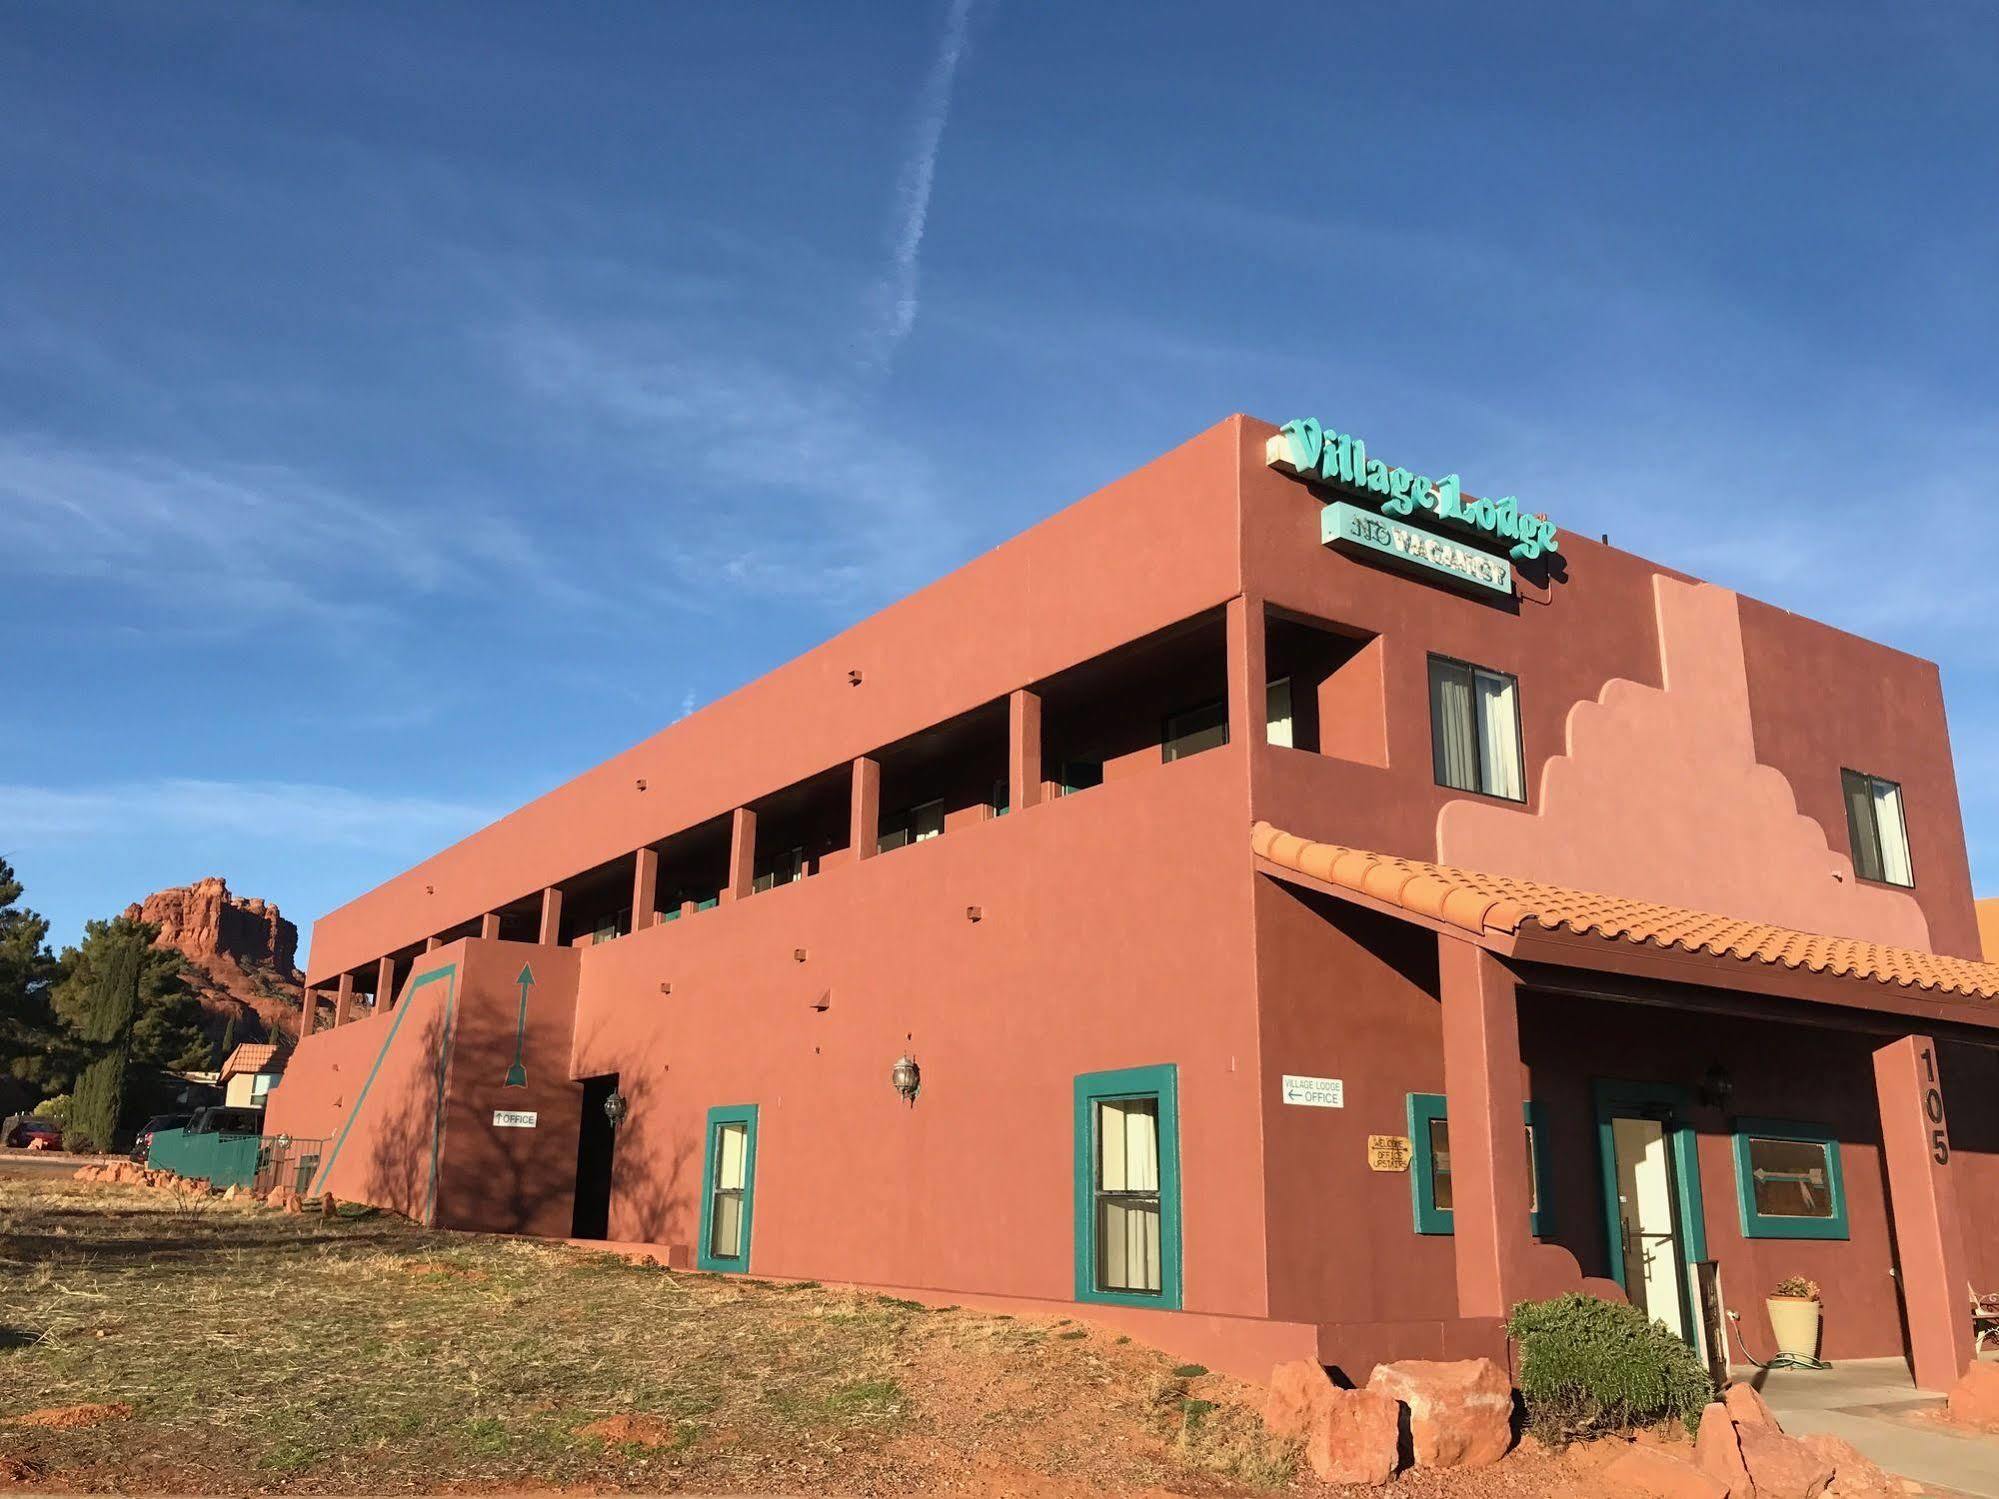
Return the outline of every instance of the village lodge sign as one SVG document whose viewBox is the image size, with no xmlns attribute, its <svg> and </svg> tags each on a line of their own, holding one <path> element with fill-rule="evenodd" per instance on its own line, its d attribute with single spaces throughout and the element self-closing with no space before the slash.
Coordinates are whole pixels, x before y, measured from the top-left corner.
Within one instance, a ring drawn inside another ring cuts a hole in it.
<svg viewBox="0 0 1999 1499">
<path fill-rule="evenodd" d="M 1380 516 L 1343 502 L 1327 506 L 1321 536 L 1326 543 L 1361 547 L 1392 559 L 1447 574 L 1455 581 L 1503 593 L 1512 593 L 1511 568 L 1494 556 L 1400 523 L 1402 516 L 1459 530 L 1483 545 L 1504 544 L 1511 559 L 1524 562 L 1561 551 L 1556 527 L 1545 516 L 1524 512 L 1515 498 L 1466 499 L 1456 473 L 1437 481 L 1368 456 L 1364 438 L 1331 431 L 1312 418 L 1287 422 L 1266 444 L 1266 463 L 1307 480 L 1336 485 L 1370 498 Z"/>
</svg>

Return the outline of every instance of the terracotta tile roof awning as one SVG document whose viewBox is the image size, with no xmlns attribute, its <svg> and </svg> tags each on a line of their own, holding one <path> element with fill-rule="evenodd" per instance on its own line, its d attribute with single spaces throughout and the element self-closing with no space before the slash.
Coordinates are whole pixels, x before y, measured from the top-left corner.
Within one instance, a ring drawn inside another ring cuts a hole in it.
<svg viewBox="0 0 1999 1499">
<path fill-rule="evenodd" d="M 258 1043 L 243 1043 L 234 1048 L 221 1067 L 220 1080 L 226 1080 L 232 1076 L 242 1074 L 254 1075 L 267 1069 L 277 1055 L 277 1046 Z"/>
<path fill-rule="evenodd" d="M 1478 936 L 1518 934 L 1528 923 L 1549 931 L 1741 960 L 1982 1000 L 1999 999 L 1999 966 L 1839 937 L 1813 934 L 1681 907 L 1639 901 L 1305 840 L 1259 821 L 1252 830 L 1253 852 L 1274 865 Z"/>
</svg>

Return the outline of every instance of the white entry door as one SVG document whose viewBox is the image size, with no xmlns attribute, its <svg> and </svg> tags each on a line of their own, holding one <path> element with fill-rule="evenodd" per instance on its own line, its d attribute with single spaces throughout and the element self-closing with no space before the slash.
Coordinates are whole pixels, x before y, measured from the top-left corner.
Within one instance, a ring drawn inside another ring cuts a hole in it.
<svg viewBox="0 0 1999 1499">
<path fill-rule="evenodd" d="M 1633 1303 L 1681 1337 L 1689 1339 L 1682 1289 L 1687 1279 L 1678 1230 L 1667 1125 L 1658 1119 L 1621 1117 L 1612 1120 L 1625 1287 Z"/>
</svg>

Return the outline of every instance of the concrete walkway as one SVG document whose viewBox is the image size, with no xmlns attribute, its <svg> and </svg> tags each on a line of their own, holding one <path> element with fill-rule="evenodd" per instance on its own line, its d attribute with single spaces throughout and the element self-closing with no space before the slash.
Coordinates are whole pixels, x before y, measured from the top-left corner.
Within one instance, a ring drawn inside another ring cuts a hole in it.
<svg viewBox="0 0 1999 1499">
<path fill-rule="evenodd" d="M 1824 1371 L 1738 1369 L 1735 1377 L 1758 1388 L 1786 1431 L 1797 1436 L 1824 1432 L 1844 1439 L 1888 1471 L 1945 1491 L 1981 1499 L 1999 1499 L 1999 1437 L 1972 1434 L 1936 1421 L 1944 1399 L 1917 1390 L 1902 1358 L 1843 1361 Z"/>
</svg>

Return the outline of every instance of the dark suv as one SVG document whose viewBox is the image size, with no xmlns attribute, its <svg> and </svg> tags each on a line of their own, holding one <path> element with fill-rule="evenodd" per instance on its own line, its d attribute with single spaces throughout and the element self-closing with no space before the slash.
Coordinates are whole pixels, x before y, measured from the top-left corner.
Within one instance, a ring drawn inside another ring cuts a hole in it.
<svg viewBox="0 0 1999 1499">
<path fill-rule="evenodd" d="M 188 1134 L 220 1133 L 262 1135 L 263 1110 L 258 1108 L 218 1106 L 211 1106 L 195 1112 L 185 1127 Z"/>
<path fill-rule="evenodd" d="M 151 1142 L 156 1133 L 170 1130 L 183 1129 L 187 1126 L 192 1116 L 187 1113 L 155 1116 L 148 1120 L 138 1132 L 131 1155 L 131 1159 L 142 1164 L 146 1162 Z"/>
</svg>

